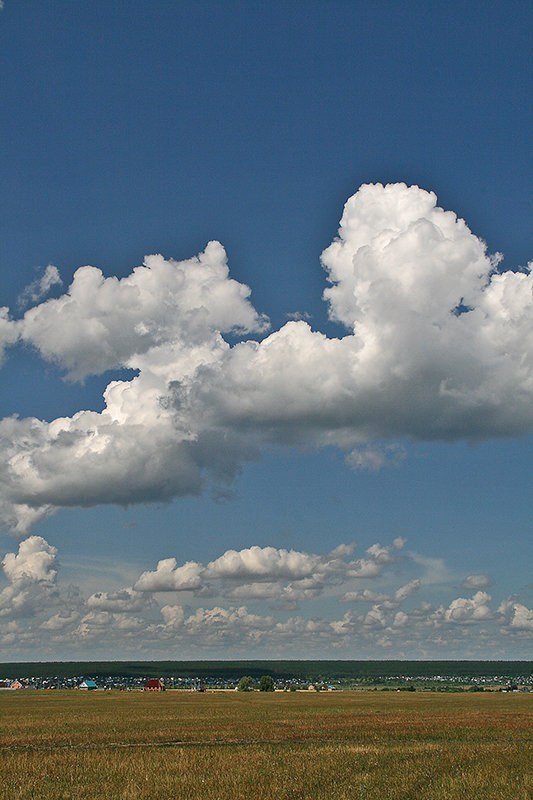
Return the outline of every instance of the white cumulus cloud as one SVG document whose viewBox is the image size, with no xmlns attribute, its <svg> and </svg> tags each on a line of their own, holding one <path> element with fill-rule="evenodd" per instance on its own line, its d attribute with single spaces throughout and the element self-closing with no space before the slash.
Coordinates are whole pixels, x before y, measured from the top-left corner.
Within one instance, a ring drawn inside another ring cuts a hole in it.
<svg viewBox="0 0 533 800">
<path fill-rule="evenodd" d="M 351 559 L 355 545 L 341 544 L 333 550 L 323 555 L 281 548 L 253 546 L 239 551 L 229 550 L 219 557 L 205 565 L 198 562 L 190 561 L 180 565 L 174 557 L 160 560 L 155 570 L 143 572 L 133 587 L 135 592 L 152 592 L 193 591 L 196 596 L 220 596 L 237 600 L 248 600 L 273 599 L 293 608 L 299 602 L 321 595 L 327 587 L 338 586 L 355 578 L 374 578 L 380 576 L 385 568 L 399 560 L 395 551 L 403 546 L 404 539 L 397 539 L 395 544 L 388 546 L 376 544 L 367 549 L 364 559 Z M 395 599 L 383 596 L 391 602 Z"/>
<path fill-rule="evenodd" d="M 175 558 L 159 560 L 156 570 L 142 573 L 135 585 L 134 589 L 140 592 L 180 591 L 201 589 L 203 585 L 203 576 L 205 569 L 200 563 L 189 561 L 179 567 Z"/>
<path fill-rule="evenodd" d="M 492 618 L 493 614 L 488 604 L 492 597 L 485 592 L 477 591 L 472 598 L 458 598 L 452 601 L 445 612 L 444 617 L 447 622 L 464 624 L 468 623 L 484 621 Z"/>
<path fill-rule="evenodd" d="M 54 582 L 57 574 L 55 567 L 57 554 L 57 549 L 49 544 L 41 536 L 31 536 L 19 544 L 18 553 L 7 553 L 2 562 L 4 572 L 10 581 L 27 580 L 39 582 Z"/>
<path fill-rule="evenodd" d="M 493 579 L 489 575 L 483 574 L 477 574 L 473 575 L 469 575 L 462 583 L 462 588 L 469 590 L 477 590 L 487 588 L 493 584 Z"/>
<path fill-rule="evenodd" d="M 75 379 L 123 366 L 140 367 L 144 356 L 156 346 L 173 345 L 185 359 L 219 332 L 248 332 L 265 330 L 268 321 L 256 313 L 248 300 L 250 289 L 229 277 L 226 253 L 220 242 L 210 242 L 199 256 L 183 262 L 165 259 L 160 255 L 146 256 L 143 265 L 135 268 L 130 275 L 120 280 L 115 277 L 105 278 L 99 269 L 89 266 L 78 268 L 67 294 L 28 310 L 19 326 L 21 338 L 38 349 L 43 357 L 58 362 Z"/>
<path fill-rule="evenodd" d="M 57 575 L 57 549 L 49 544 L 46 540 L 38 536 L 31 536 L 21 543 L 17 553 L 7 553 L 2 562 L 3 571 L 9 583 L 0 592 L 0 617 L 30 616 L 41 610 L 57 597 L 56 581 Z"/>
<path fill-rule="evenodd" d="M 533 610 L 520 603 L 513 600 L 506 600 L 499 606 L 498 611 L 504 620 L 509 629 L 517 631 L 526 631 L 533 632 Z"/>
<path fill-rule="evenodd" d="M 20 321 L 10 319 L 7 308 L 0 313 L 0 349 L 19 339 L 62 367 L 71 381 L 111 369 L 129 368 L 137 372 L 132 378 L 111 381 L 105 390 L 103 412 L 84 411 L 51 421 L 11 418 L 0 421 L 0 518 L 4 525 L 25 536 L 34 522 L 61 507 L 157 501 L 204 491 L 208 484 L 229 485 L 245 461 L 256 457 L 264 444 L 336 445 L 349 451 L 348 462 L 356 469 L 375 469 L 400 462 L 404 453 L 398 441 L 473 439 L 520 435 L 533 430 L 533 276 L 530 269 L 501 272 L 484 245 L 454 213 L 438 207 L 435 195 L 413 185 L 363 185 L 346 204 L 337 237 L 321 256 L 330 286 L 324 291 L 331 317 L 344 325 L 347 335 L 331 339 L 299 318 L 259 340 L 245 339 L 230 346 L 223 336 L 264 335 L 268 322 L 251 305 L 249 288 L 230 278 L 224 248 L 212 241 L 199 256 L 179 263 L 154 254 L 125 278 L 106 277 L 94 266 L 81 267 L 63 296 L 33 305 Z"/>
<path fill-rule="evenodd" d="M 506 648 L 511 640 L 518 647 L 527 646 L 533 634 L 533 611 L 513 596 L 493 608 L 490 595 L 480 590 L 471 597 L 454 597 L 453 581 L 439 586 L 439 593 L 447 592 L 450 599 L 436 609 L 424 595 L 417 608 L 408 607 L 407 601 L 419 592 L 433 592 L 430 584 L 414 577 L 390 592 L 378 591 L 384 569 L 392 564 L 405 543 L 400 537 L 389 548 L 378 544 L 367 549 L 362 559 L 353 559 L 354 545 L 340 545 L 325 555 L 258 546 L 227 551 L 207 564 L 191 561 L 180 564 L 175 558 L 161 560 L 154 571 L 141 574 L 143 590 L 137 585 L 117 590 L 106 585 L 87 597 L 77 586 L 62 587 L 57 578 L 57 550 L 40 537 L 33 536 L 20 544 L 17 552 L 8 553 L 3 560 L 5 586 L 0 590 L 0 645 L 30 661 L 35 649 L 64 658 L 104 656 L 111 640 L 119 657 L 168 657 L 169 652 L 194 657 L 220 657 L 221 647 L 229 657 L 301 657 L 303 653 L 327 659 L 335 651 L 342 658 L 377 657 L 394 643 L 411 657 L 488 657 L 495 647 Z M 375 581 L 362 590 L 361 561 L 376 563 Z M 186 605 L 165 595 L 158 592 L 179 592 L 190 586 Z M 340 615 L 338 601 L 369 604 L 371 608 L 357 606 Z M 398 571 L 416 568 L 417 564 L 408 553 L 398 566 Z M 286 612 L 297 603 L 302 603 L 302 611 L 288 616 Z M 322 594 L 327 600 L 316 604 L 315 599 Z M 210 590 L 213 603 L 204 603 Z M 475 624 L 476 636 L 468 635 Z"/>
</svg>

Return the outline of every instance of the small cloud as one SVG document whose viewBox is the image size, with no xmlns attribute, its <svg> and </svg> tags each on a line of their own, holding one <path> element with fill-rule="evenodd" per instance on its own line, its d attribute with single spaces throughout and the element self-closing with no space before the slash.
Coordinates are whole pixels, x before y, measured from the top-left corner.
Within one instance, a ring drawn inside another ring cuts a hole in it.
<svg viewBox="0 0 533 800">
<path fill-rule="evenodd" d="M 389 595 L 371 590 L 367 589 L 357 591 L 347 592 L 339 598 L 343 602 L 360 602 L 377 603 L 389 599 Z"/>
<path fill-rule="evenodd" d="M 395 445 L 391 445 L 382 448 L 378 446 L 369 446 L 361 448 L 354 448 L 345 458 L 347 465 L 355 471 L 379 472 L 382 468 L 399 466 L 406 459 L 406 452 L 402 447 Z"/>
<path fill-rule="evenodd" d="M 158 561 L 156 570 L 152 572 L 148 571 L 143 573 L 133 587 L 136 592 L 186 591 L 202 588 L 203 583 L 202 574 L 205 568 L 197 562 L 191 561 L 179 566 L 175 558 L 169 558 Z"/>
<path fill-rule="evenodd" d="M 219 486 L 221 485 L 217 485 L 212 487 L 210 492 L 212 501 L 219 505 L 221 505 L 235 501 L 237 499 L 238 495 L 237 491 L 229 487 Z"/>
<path fill-rule="evenodd" d="M 446 610 L 444 616 L 446 622 L 463 624 L 484 621 L 492 619 L 493 615 L 487 603 L 491 600 L 491 596 L 485 592 L 478 591 L 471 599 L 465 598 L 458 598 L 453 601 Z"/>
<path fill-rule="evenodd" d="M 119 612 L 141 611 L 151 601 L 144 593 L 135 591 L 132 587 L 128 587 L 118 591 L 112 592 L 96 592 L 88 598 L 87 603 L 89 608 L 102 611 Z"/>
<path fill-rule="evenodd" d="M 421 584 L 420 580 L 415 579 L 400 587 L 393 595 L 389 595 L 371 590 L 367 589 L 345 593 L 344 595 L 339 598 L 342 602 L 364 602 L 382 604 L 381 609 L 391 610 L 399 607 L 402 603 L 419 589 Z"/>
<path fill-rule="evenodd" d="M 474 574 L 476 575 L 471 575 L 466 578 L 461 585 L 463 589 L 476 591 L 490 586 L 494 583 L 493 579 L 489 575 L 483 574 Z"/>
<path fill-rule="evenodd" d="M 36 279 L 25 288 L 19 297 L 17 303 L 19 307 L 24 308 L 31 303 L 35 303 L 43 299 L 49 292 L 52 287 L 56 285 L 62 285 L 62 281 L 56 266 L 49 264 L 45 269 L 41 277 Z"/>
<path fill-rule="evenodd" d="M 312 318 L 311 314 L 304 312 L 297 311 L 295 312 L 290 312 L 286 314 L 286 318 L 293 321 L 299 321 L 303 320 L 309 322 Z"/>
<path fill-rule="evenodd" d="M 450 575 L 447 567 L 443 559 L 426 557 L 412 551 L 409 555 L 415 564 L 419 565 L 425 569 L 425 573 L 420 580 L 423 585 L 447 584 L 450 580 Z"/>
<path fill-rule="evenodd" d="M 398 549 L 402 549 L 405 545 L 407 543 L 407 539 L 404 537 L 399 536 L 401 537 L 396 537 L 393 541 L 393 545 Z"/>
</svg>

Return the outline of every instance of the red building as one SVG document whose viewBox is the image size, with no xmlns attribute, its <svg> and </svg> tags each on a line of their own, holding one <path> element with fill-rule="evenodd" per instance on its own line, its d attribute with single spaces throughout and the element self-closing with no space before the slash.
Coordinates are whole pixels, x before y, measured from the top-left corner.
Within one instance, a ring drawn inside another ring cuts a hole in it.
<svg viewBox="0 0 533 800">
<path fill-rule="evenodd" d="M 144 691 L 164 691 L 165 689 L 164 683 L 162 679 L 149 679 L 144 686 Z"/>
</svg>

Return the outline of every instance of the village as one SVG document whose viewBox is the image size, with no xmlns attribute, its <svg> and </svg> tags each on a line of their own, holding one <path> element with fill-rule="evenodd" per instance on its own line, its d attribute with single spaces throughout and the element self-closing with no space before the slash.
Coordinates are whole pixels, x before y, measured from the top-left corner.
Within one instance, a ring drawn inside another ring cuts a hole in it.
<svg viewBox="0 0 533 800">
<path fill-rule="evenodd" d="M 242 675 L 226 678 L 215 676 L 190 677 L 170 676 L 164 677 L 102 675 L 46 676 L 23 676 L 16 678 L 0 678 L 0 690 L 26 690 L 137 691 L 160 692 L 170 690 L 199 692 L 214 691 L 312 691 L 404 691 L 470 691 L 533 692 L 533 674 L 519 676 L 499 675 L 467 676 L 447 675 L 412 675 L 378 676 L 371 679 L 320 681 L 305 681 L 295 678 L 264 676 L 260 679 Z"/>
</svg>

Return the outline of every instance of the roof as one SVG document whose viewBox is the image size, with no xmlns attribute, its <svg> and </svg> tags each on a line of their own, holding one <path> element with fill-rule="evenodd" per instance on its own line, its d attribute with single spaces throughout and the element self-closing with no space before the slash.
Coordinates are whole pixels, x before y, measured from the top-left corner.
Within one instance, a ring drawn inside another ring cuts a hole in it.
<svg viewBox="0 0 533 800">
<path fill-rule="evenodd" d="M 97 688 L 97 684 L 92 680 L 84 680 L 80 685 L 80 687 L 87 688 Z"/>
</svg>

